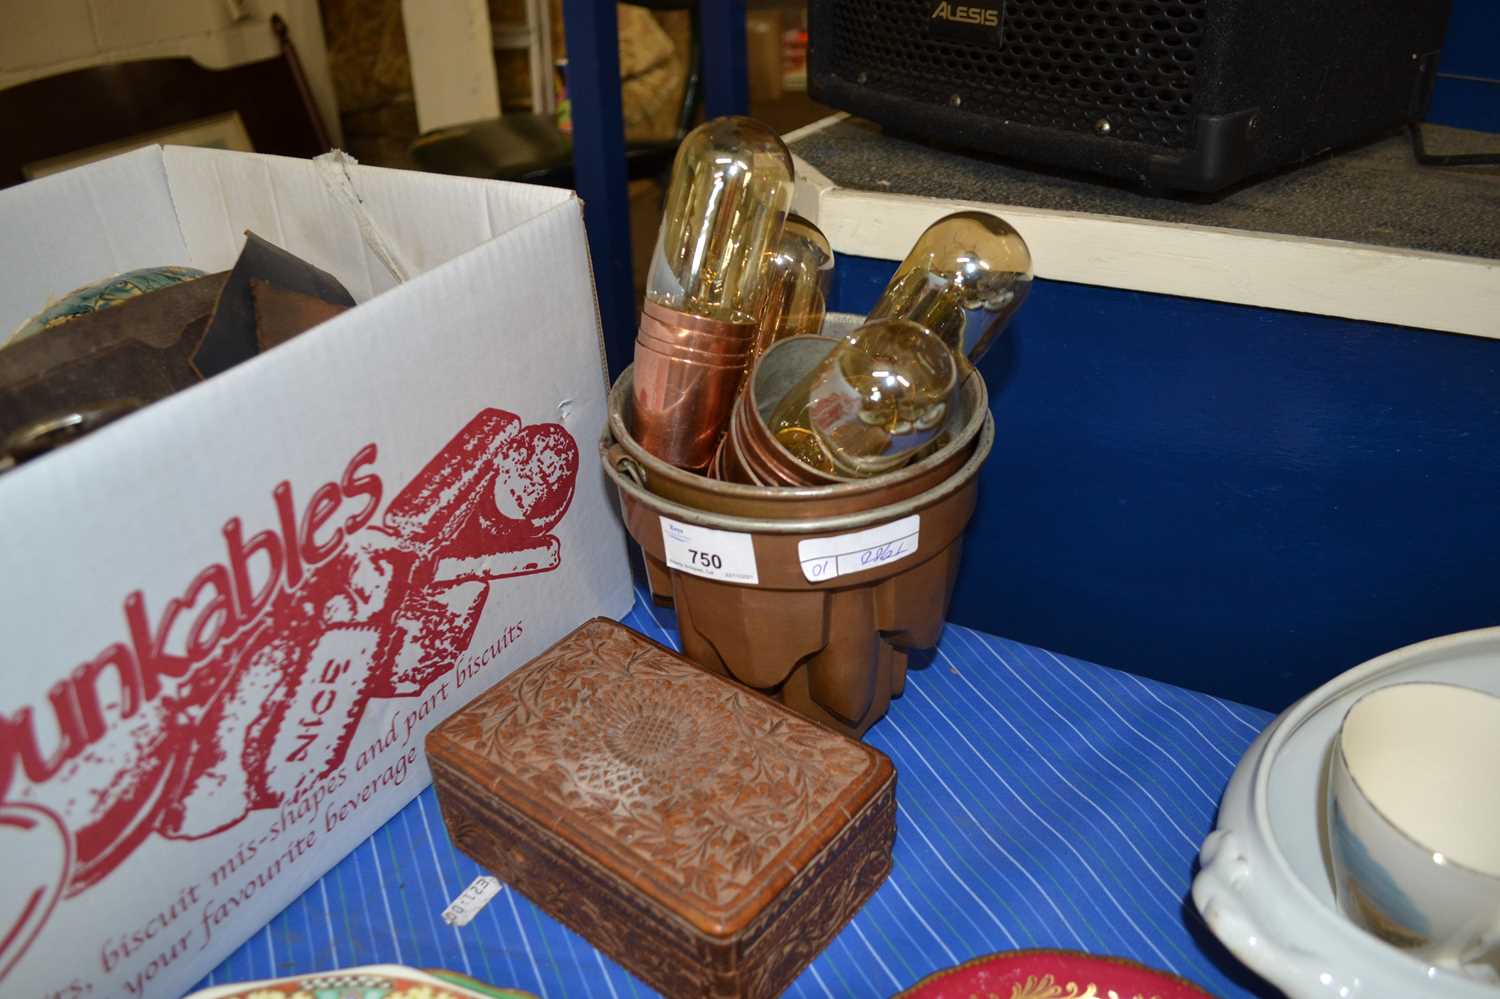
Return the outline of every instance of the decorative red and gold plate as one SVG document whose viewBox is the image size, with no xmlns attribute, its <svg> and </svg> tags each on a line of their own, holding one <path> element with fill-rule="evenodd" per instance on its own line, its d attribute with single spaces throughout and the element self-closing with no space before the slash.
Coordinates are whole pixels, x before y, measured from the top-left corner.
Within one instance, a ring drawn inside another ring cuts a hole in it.
<svg viewBox="0 0 1500 999">
<path fill-rule="evenodd" d="M 1022 950 L 989 955 L 931 974 L 895 999 L 1215 999 L 1210 993 L 1186 980 L 1124 959 L 1058 950 Z"/>
<path fill-rule="evenodd" d="M 352 968 L 280 979 L 216 987 L 193 993 L 186 999 L 537 999 L 532 993 L 490 986 L 463 975 L 447 971 L 424 971 L 400 966 L 380 965 Z"/>
</svg>

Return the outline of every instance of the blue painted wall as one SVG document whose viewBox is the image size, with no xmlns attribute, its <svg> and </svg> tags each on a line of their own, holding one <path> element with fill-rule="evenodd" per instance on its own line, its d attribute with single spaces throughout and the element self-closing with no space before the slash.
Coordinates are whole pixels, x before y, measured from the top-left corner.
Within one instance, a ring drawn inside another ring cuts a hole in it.
<svg viewBox="0 0 1500 999">
<path fill-rule="evenodd" d="M 1454 0 L 1428 119 L 1435 123 L 1485 131 L 1500 132 L 1500 6 L 1493 0 Z"/>
<path fill-rule="evenodd" d="M 1358 662 L 1412 641 L 1500 622 L 1500 341 L 1040 280 L 1006 337 L 983 361 L 999 435 L 983 473 L 979 509 L 971 525 L 951 617 L 964 624 L 1274 710 Z M 892 262 L 840 257 L 833 307 L 862 314 L 873 304 L 894 269 Z"/>
</svg>

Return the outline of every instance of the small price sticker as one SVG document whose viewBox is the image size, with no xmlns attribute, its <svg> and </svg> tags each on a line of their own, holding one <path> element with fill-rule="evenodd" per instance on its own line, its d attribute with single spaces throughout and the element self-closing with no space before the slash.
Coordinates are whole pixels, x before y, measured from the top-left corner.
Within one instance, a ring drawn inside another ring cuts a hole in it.
<svg viewBox="0 0 1500 999">
<path fill-rule="evenodd" d="M 661 516 L 661 527 L 667 564 L 673 568 L 702 577 L 749 585 L 758 584 L 758 574 L 752 536 L 746 533 L 721 531 L 678 522 Z"/>
<path fill-rule="evenodd" d="M 442 912 L 442 918 L 449 926 L 460 927 L 467 925 L 502 889 L 503 885 L 499 880 L 491 876 L 479 876 Z"/>
<path fill-rule="evenodd" d="M 804 576 L 810 582 L 815 583 L 875 568 L 905 558 L 916 552 L 919 546 L 920 514 L 915 514 L 906 518 L 858 532 L 833 537 L 802 540 L 798 546 L 798 555 Z"/>
</svg>

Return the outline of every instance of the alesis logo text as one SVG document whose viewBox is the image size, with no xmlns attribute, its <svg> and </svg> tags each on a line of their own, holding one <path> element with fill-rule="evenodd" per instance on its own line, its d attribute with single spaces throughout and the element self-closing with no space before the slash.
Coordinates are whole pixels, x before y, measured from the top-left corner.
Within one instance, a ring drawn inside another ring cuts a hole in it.
<svg viewBox="0 0 1500 999">
<path fill-rule="evenodd" d="M 0 980 L 36 936 L 59 899 L 78 895 L 107 877 L 151 836 L 192 841 L 227 831 L 258 809 L 305 815 L 319 800 L 315 789 L 341 765 L 370 700 L 415 697 L 450 671 L 470 645 L 494 580 L 550 571 L 562 563 L 558 538 L 550 533 L 572 504 L 579 449 L 568 431 L 553 423 L 526 427 L 515 414 L 486 408 L 457 433 L 378 514 L 385 494 L 375 443 L 358 449 L 337 474 L 302 497 L 281 481 L 251 524 L 233 517 L 221 526 L 223 554 L 164 599 L 135 590 L 122 597 L 119 636 L 51 686 L 40 703 L 0 705 L 0 846 L 11 860 L 0 871 Z"/>
<path fill-rule="evenodd" d="M 943 0 L 932 7 L 928 18 L 929 30 L 936 37 L 969 43 L 984 41 L 993 43 L 999 41 L 999 29 L 1002 23 L 1002 6 L 998 4 L 955 3 Z"/>
<path fill-rule="evenodd" d="M 946 2 L 940 2 L 931 14 L 932 18 L 978 26 L 995 27 L 999 26 L 999 11 L 994 9 L 972 6 L 957 5 Z"/>
</svg>

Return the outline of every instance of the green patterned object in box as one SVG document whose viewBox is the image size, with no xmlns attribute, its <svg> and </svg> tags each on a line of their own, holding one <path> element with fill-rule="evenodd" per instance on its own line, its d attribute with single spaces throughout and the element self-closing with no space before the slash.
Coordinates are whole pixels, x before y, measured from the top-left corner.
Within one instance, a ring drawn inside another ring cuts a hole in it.
<svg viewBox="0 0 1500 999">
<path fill-rule="evenodd" d="M 190 267 L 162 266 L 129 271 L 73 290 L 33 317 L 6 342 L 13 343 L 60 325 L 75 317 L 106 309 L 121 302 L 159 289 L 204 276 L 204 272 Z"/>
</svg>

